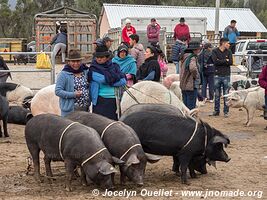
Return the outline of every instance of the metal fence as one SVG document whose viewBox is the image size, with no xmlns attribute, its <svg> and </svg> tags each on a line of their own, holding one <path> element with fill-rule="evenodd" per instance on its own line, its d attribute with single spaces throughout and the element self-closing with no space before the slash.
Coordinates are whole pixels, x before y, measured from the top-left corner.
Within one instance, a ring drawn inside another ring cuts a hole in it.
<svg viewBox="0 0 267 200">
<path fill-rule="evenodd" d="M 0 70 L 0 72 L 4 72 L 19 73 L 28 73 L 45 72 L 50 73 L 50 84 L 54 84 L 55 82 L 55 65 L 51 63 L 51 69 L 30 69 L 24 70 L 26 69 L 20 69 L 4 70 Z M 36 56 L 41 53 L 49 54 L 51 59 L 52 52 L 0 52 L 0 55 L 4 55 L 8 54 L 15 55 L 27 55 L 29 57 L 31 55 L 36 55 Z M 37 90 L 42 88 L 32 88 L 30 89 Z"/>
<path fill-rule="evenodd" d="M 241 57 L 242 61 L 242 64 L 238 66 L 237 67 L 241 66 L 243 73 L 244 73 L 249 77 L 253 78 L 257 78 L 262 70 L 262 67 L 266 65 L 267 65 L 267 54 L 246 54 L 242 55 L 234 55 L 235 59 L 238 57 Z"/>
</svg>

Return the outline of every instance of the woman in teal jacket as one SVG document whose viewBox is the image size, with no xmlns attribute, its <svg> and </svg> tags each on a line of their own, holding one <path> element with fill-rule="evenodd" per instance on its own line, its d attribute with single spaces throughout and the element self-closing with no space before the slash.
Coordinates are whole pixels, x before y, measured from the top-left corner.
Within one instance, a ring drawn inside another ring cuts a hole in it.
<svg viewBox="0 0 267 200">
<path fill-rule="evenodd" d="M 95 59 L 92 62 L 89 69 L 88 79 L 90 83 L 90 90 L 91 98 L 93 106 L 93 113 L 99 114 L 107 117 L 114 120 L 118 120 L 117 113 L 117 109 L 115 91 L 115 87 L 126 86 L 126 79 L 125 74 L 121 72 L 119 66 L 116 64 L 111 62 L 109 58 L 110 54 L 106 46 L 97 46 L 94 55 Z"/>
<path fill-rule="evenodd" d="M 91 102 L 89 92 L 89 83 L 87 79 L 89 70 L 87 66 L 81 63 L 82 58 L 79 50 L 70 50 L 69 54 L 69 58 L 65 59 L 69 62 L 65 65 L 63 69 L 58 75 L 55 89 L 55 93 L 59 98 L 59 103 L 61 111 L 61 116 L 65 116 L 75 110 L 89 111 L 89 107 Z"/>
<path fill-rule="evenodd" d="M 120 66 L 120 70 L 124 73 L 126 74 L 127 81 L 127 85 L 130 86 L 132 86 L 135 82 L 136 84 L 136 76 L 137 68 L 136 61 L 132 56 L 128 54 L 128 48 L 126 45 L 122 45 L 118 47 L 118 55 L 112 59 L 112 62 L 117 64 Z"/>
</svg>

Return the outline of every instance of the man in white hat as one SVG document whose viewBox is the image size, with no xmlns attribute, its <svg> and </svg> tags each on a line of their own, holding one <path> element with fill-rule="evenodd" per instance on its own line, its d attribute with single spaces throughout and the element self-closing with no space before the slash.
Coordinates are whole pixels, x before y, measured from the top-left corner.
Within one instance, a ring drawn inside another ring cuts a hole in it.
<svg viewBox="0 0 267 200">
<path fill-rule="evenodd" d="M 133 34 L 136 34 L 136 29 L 131 25 L 131 21 L 130 19 L 126 19 L 125 24 L 126 22 L 126 24 L 122 31 L 122 37 L 123 41 L 128 43 L 128 45 L 130 40 L 129 36 Z"/>
</svg>

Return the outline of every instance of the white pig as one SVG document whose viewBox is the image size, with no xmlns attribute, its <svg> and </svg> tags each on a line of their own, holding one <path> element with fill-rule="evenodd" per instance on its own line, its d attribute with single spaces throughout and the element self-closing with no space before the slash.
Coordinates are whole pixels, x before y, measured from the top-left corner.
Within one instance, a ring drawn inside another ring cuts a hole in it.
<svg viewBox="0 0 267 200">
<path fill-rule="evenodd" d="M 264 89 L 263 89 L 259 87 L 254 87 L 256 88 L 251 88 L 242 90 L 234 91 L 231 93 L 224 96 L 225 97 L 227 97 L 227 104 L 229 107 L 238 108 L 244 107 L 246 109 L 247 113 L 247 120 L 245 124 L 247 127 L 250 126 L 254 116 L 256 110 L 263 110 L 264 101 L 264 96 L 265 92 Z"/>
</svg>

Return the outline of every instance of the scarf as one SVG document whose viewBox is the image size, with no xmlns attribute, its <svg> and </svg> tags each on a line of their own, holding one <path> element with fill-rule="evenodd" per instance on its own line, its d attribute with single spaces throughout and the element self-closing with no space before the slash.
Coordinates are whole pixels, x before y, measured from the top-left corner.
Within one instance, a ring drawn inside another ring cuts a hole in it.
<svg viewBox="0 0 267 200">
<path fill-rule="evenodd" d="M 104 75 L 105 79 L 107 84 L 111 86 L 115 83 L 119 81 L 121 78 L 125 78 L 125 74 L 121 72 L 119 67 L 116 63 L 112 63 L 110 60 L 105 63 L 101 64 L 98 64 L 95 59 L 94 59 L 91 64 L 89 69 L 88 78 L 89 82 L 93 81 L 92 80 L 92 72 L 96 72 L 101 74 Z"/>
<path fill-rule="evenodd" d="M 120 67 L 121 72 L 126 73 L 124 74 L 129 74 L 136 75 L 137 69 L 136 65 L 136 61 L 132 56 L 128 55 L 124 58 L 121 58 L 117 56 L 111 60 L 113 61 L 111 62 L 118 64 Z"/>
<path fill-rule="evenodd" d="M 77 74 L 82 72 L 87 69 L 89 68 L 84 64 L 81 64 L 79 68 L 79 69 L 76 70 L 71 67 L 71 66 L 67 64 L 68 65 L 65 65 L 62 71 L 71 72 L 69 73 Z"/>
</svg>

